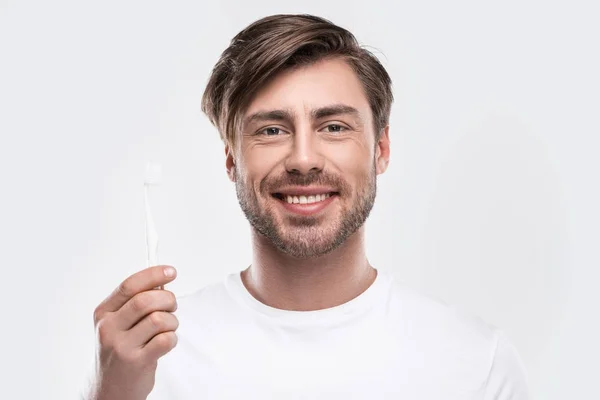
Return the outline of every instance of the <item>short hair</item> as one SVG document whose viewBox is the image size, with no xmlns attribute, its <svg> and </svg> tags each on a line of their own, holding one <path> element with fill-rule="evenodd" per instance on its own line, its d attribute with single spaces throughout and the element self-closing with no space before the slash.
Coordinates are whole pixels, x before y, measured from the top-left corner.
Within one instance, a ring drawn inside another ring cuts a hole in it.
<svg viewBox="0 0 600 400">
<path fill-rule="evenodd" d="M 236 142 L 236 132 L 241 128 L 242 118 L 257 91 L 280 72 L 296 67 L 308 65 L 327 58 L 339 57 L 346 61 L 357 75 L 362 84 L 372 112 L 376 139 L 388 124 L 393 97 L 390 76 L 375 56 L 360 45 L 352 33 L 323 18 L 305 14 L 296 15 L 280 14 L 263 18 L 249 25 L 235 36 L 228 47 L 221 55 L 212 72 L 202 98 L 202 110 L 219 132 L 223 141 L 232 147 Z"/>
</svg>

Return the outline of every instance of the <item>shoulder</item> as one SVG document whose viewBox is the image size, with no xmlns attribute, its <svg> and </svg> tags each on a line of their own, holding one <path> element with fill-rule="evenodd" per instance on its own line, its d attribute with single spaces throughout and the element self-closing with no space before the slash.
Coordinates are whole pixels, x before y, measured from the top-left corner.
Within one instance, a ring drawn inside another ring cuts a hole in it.
<svg viewBox="0 0 600 400">
<path fill-rule="evenodd" d="M 224 307 L 226 307 L 231 297 L 228 293 L 226 282 L 229 277 L 227 278 L 205 284 L 205 285 L 191 292 L 180 294 L 176 296 L 178 306 L 176 314 L 183 316 L 199 315 L 205 313 L 211 313 L 213 310 L 222 312 Z"/>
<path fill-rule="evenodd" d="M 472 389 L 479 389 L 492 399 L 528 399 L 525 371 L 521 360 L 516 349 L 503 330 L 474 315 L 461 307 L 449 304 L 441 300 L 408 287 L 402 283 L 394 281 L 390 295 L 390 309 L 394 310 L 390 317 L 396 321 L 395 326 L 399 327 L 402 336 L 406 335 L 420 356 L 438 364 L 441 373 L 453 380 L 468 379 L 472 385 Z"/>
<path fill-rule="evenodd" d="M 185 328 L 185 325 L 199 318 L 203 318 L 208 314 L 210 315 L 215 307 L 215 301 L 220 295 L 222 282 L 216 281 L 212 281 L 188 291 L 173 291 L 176 297 L 177 308 L 174 314 L 180 321 L 185 323 L 181 324 L 180 328 Z"/>
<path fill-rule="evenodd" d="M 405 328 L 427 337 L 440 339 L 448 345 L 458 345 L 462 342 L 465 347 L 472 348 L 479 352 L 486 350 L 492 352 L 499 335 L 499 329 L 459 306 L 447 303 L 439 299 L 409 287 L 402 283 L 394 280 L 390 294 L 390 301 L 395 311 L 395 317 L 404 324 Z"/>
</svg>

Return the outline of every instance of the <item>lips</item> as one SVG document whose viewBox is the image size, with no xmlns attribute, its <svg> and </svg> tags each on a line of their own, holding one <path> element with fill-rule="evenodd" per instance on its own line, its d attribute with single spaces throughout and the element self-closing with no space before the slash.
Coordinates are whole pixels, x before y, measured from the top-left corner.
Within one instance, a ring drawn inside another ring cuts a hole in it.
<svg viewBox="0 0 600 400">
<path fill-rule="evenodd" d="M 326 193 L 319 193 L 312 195 L 288 194 L 275 193 L 274 196 L 275 197 L 290 204 L 308 204 L 317 203 L 325 200 L 331 196 L 336 194 L 335 192 L 330 192 Z"/>
<path fill-rule="evenodd" d="M 272 196 L 290 204 L 310 204 L 326 200 L 326 199 L 339 193 L 333 189 L 328 187 L 288 187 L 290 188 L 285 188 L 272 194 Z"/>
<path fill-rule="evenodd" d="M 305 215 L 312 215 L 318 213 L 331 203 L 332 200 L 340 194 L 331 188 L 327 187 L 294 187 L 292 188 L 285 188 L 272 194 L 274 198 L 278 199 L 285 209 L 294 213 Z"/>
<path fill-rule="evenodd" d="M 326 186 L 292 186 L 288 187 L 282 188 L 273 193 L 276 194 L 297 196 L 303 195 L 306 196 L 312 195 L 332 193 L 337 193 L 337 190 L 334 188 Z"/>
<path fill-rule="evenodd" d="M 277 202 L 283 209 L 292 214 L 304 216 L 317 216 L 323 212 L 339 197 L 335 194 L 331 195 L 319 195 L 319 199 L 317 202 L 317 195 L 306 196 L 302 195 L 298 196 L 289 196 L 287 194 L 284 201 L 282 197 L 273 196 L 277 199 Z"/>
</svg>

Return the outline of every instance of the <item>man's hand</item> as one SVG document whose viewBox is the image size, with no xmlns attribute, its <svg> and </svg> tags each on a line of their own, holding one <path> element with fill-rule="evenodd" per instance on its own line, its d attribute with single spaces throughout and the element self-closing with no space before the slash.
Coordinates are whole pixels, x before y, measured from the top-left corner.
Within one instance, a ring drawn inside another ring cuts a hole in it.
<svg viewBox="0 0 600 400">
<path fill-rule="evenodd" d="M 172 313 L 177 307 L 175 295 L 170 291 L 153 289 L 175 280 L 176 272 L 174 268 L 167 266 L 154 266 L 141 271 L 131 276 L 121 283 L 94 311 L 94 321 L 97 339 L 95 383 L 89 400 L 145 400 L 154 386 L 155 375 L 158 359 L 173 349 L 178 341 L 175 331 L 178 327 L 178 320 Z"/>
</svg>

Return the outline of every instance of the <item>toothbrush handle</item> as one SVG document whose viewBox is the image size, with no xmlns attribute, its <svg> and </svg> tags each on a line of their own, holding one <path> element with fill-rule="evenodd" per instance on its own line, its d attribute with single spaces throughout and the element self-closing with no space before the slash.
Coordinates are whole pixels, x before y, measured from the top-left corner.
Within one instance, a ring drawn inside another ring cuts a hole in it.
<svg viewBox="0 0 600 400">
<path fill-rule="evenodd" d="M 146 221 L 146 236 L 147 258 L 147 266 L 151 267 L 159 265 L 158 262 L 158 239 L 155 228 L 150 207 L 149 196 L 149 188 L 147 184 L 144 187 L 145 213 Z M 154 288 L 155 289 L 164 290 L 164 285 L 159 286 Z"/>
</svg>

